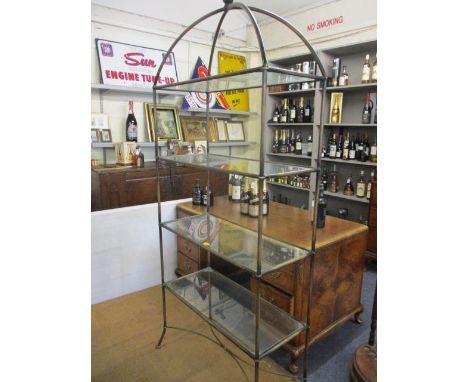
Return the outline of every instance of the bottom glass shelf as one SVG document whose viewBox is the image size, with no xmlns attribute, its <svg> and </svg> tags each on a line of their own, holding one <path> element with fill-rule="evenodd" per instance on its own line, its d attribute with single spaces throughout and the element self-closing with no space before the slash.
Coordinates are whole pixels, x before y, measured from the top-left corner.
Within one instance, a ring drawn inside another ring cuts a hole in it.
<svg viewBox="0 0 468 382">
<path fill-rule="evenodd" d="M 255 294 L 226 277 L 210 268 L 206 268 L 199 271 L 166 283 L 166 288 L 211 324 L 253 358 L 255 358 Z M 305 329 L 305 325 L 295 319 L 287 313 L 274 305 L 260 298 L 259 345 L 259 358 L 262 358 L 288 341 Z"/>
</svg>

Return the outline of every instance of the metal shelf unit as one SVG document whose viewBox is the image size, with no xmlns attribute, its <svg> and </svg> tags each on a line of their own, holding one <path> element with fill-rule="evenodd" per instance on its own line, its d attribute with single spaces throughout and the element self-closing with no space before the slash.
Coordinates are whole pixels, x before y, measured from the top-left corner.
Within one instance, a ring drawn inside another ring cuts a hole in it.
<svg viewBox="0 0 468 382">
<path fill-rule="evenodd" d="M 163 311 L 163 329 L 156 348 L 160 349 L 167 329 L 174 328 L 168 325 L 166 310 L 166 290 L 172 293 L 213 327 L 226 336 L 255 361 L 255 382 L 259 381 L 259 360 L 305 330 L 306 345 L 310 336 L 310 302 L 307 308 L 307 322 L 299 322 L 289 314 L 260 297 L 260 287 L 254 293 L 227 279 L 210 267 L 212 253 L 249 272 L 259 284 L 265 274 L 294 262 L 310 258 L 310 273 L 313 269 L 316 237 L 316 208 L 312 214 L 313 226 L 310 249 L 293 247 L 263 234 L 263 215 L 259 214 L 256 231 L 249 230 L 214 216 L 208 204 L 206 214 L 165 222 L 161 220 L 160 182 L 159 177 L 161 163 L 168 161 L 206 169 L 208 190 L 210 187 L 210 171 L 222 171 L 257 178 L 260 191 L 268 178 L 304 173 L 315 174 L 317 188 L 313 194 L 318 195 L 318 169 L 320 165 L 320 156 L 317 160 L 317 168 L 286 163 L 277 163 L 265 161 L 266 151 L 265 130 L 267 130 L 268 114 L 265 108 L 269 85 L 309 82 L 314 80 L 323 87 L 323 94 L 326 95 L 325 70 L 319 58 L 305 37 L 287 21 L 272 13 L 255 7 L 249 7 L 241 3 L 224 0 L 224 7 L 217 9 L 198 19 L 184 30 L 167 51 L 169 55 L 184 35 L 202 21 L 217 14 L 221 14 L 214 36 L 206 77 L 164 85 L 153 85 L 153 102 L 156 107 L 160 91 L 182 92 L 193 91 L 205 93 L 207 98 L 210 92 L 256 88 L 261 88 L 261 111 L 259 151 L 259 160 L 210 154 L 210 149 L 216 146 L 210 142 L 210 130 L 206 131 L 207 151 L 203 154 L 160 156 L 158 148 L 159 136 L 154 144 L 157 166 L 158 227 L 159 233 Z M 211 74 L 214 52 L 221 26 L 226 15 L 230 10 L 242 10 L 251 21 L 257 37 L 262 61 L 262 66 L 225 74 Z M 267 61 L 262 36 L 253 13 L 264 14 L 280 22 L 298 36 L 308 50 L 307 60 L 318 62 L 320 75 L 303 74 L 271 64 Z M 163 228 L 194 243 L 207 251 L 207 268 L 169 282 L 164 279 Z M 228 253 L 221 233 L 223 228 L 242 236 L 243 250 Z M 205 113 L 207 120 L 216 112 L 207 106 Z M 323 130 L 322 120 L 323 106 L 322 100 L 319 129 Z M 304 362 L 303 375 L 307 378 L 307 362 Z M 159 76 L 165 63 L 161 63 L 155 77 Z M 259 198 L 259 211 L 263 210 L 263 198 Z M 311 298 L 311 287 L 308 287 L 308 302 Z M 219 319 L 220 313 L 226 318 L 223 323 Z M 307 345 L 304 352 L 304 360 L 307 360 Z M 158 116 L 154 113 L 155 123 Z"/>
</svg>

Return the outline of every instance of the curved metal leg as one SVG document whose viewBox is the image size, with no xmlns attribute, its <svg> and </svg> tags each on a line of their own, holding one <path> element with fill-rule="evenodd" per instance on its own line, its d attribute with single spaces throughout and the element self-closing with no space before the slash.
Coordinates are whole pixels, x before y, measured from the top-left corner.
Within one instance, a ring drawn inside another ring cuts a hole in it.
<svg viewBox="0 0 468 382">
<path fill-rule="evenodd" d="M 160 349 L 161 347 L 162 342 L 164 338 L 166 331 L 166 327 L 164 327 L 159 340 L 156 346 L 155 345 L 155 349 Z"/>
</svg>

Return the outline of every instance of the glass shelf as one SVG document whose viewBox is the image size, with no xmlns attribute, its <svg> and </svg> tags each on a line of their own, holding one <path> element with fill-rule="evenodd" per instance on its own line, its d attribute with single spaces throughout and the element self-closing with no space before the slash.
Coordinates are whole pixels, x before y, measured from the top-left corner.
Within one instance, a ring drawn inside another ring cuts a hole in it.
<svg viewBox="0 0 468 382">
<path fill-rule="evenodd" d="M 167 289 L 198 314 L 216 328 L 225 336 L 231 340 L 250 356 L 255 358 L 255 294 L 234 282 L 210 268 L 206 268 L 165 284 Z M 305 329 L 305 325 L 292 317 L 287 313 L 274 305 L 260 298 L 259 343 L 259 358 L 262 358 L 288 341 Z"/>
<path fill-rule="evenodd" d="M 155 87 L 157 89 L 164 89 L 180 91 L 213 92 L 241 89 L 258 88 L 262 86 L 262 67 L 247 69 L 242 71 L 216 75 L 169 84 L 160 85 Z M 319 76 L 314 76 L 282 68 L 268 67 L 267 78 L 267 86 L 296 83 L 309 82 L 313 79 L 319 80 L 323 78 Z"/>
<path fill-rule="evenodd" d="M 246 159 L 213 154 L 189 154 L 187 155 L 175 155 L 159 157 L 161 161 L 173 162 L 201 168 L 209 168 L 214 170 L 227 172 L 252 177 L 260 177 L 260 162 L 257 160 Z M 264 167 L 264 177 L 271 177 L 316 172 L 316 168 L 281 163 L 265 162 Z"/>
<path fill-rule="evenodd" d="M 239 267 L 250 271 L 256 273 L 257 269 L 257 251 L 258 233 L 212 215 L 204 214 L 191 216 L 175 220 L 161 223 L 163 227 L 180 236 L 204 248 L 221 257 L 227 261 Z M 291 245 L 271 238 L 267 236 L 263 235 L 262 274 L 268 273 L 305 257 L 309 254 L 308 250 Z M 208 221 L 210 226 L 210 239 L 207 232 Z"/>
</svg>

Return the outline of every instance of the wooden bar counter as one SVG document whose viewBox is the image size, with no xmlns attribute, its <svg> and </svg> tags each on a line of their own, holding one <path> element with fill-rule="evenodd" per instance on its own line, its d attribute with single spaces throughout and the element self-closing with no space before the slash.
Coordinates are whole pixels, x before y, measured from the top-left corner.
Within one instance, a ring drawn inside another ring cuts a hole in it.
<svg viewBox="0 0 468 382">
<path fill-rule="evenodd" d="M 327 335 L 351 318 L 359 323 L 363 307 L 360 302 L 367 240 L 367 226 L 327 215 L 325 227 L 317 231 L 316 253 L 312 278 L 309 274 L 310 257 L 283 267 L 278 270 L 268 274 L 261 279 L 260 293 L 263 298 L 288 312 L 298 319 L 305 322 L 307 314 L 307 300 L 308 285 L 312 281 L 311 320 L 311 332 L 309 346 Z M 309 211 L 270 201 L 270 211 L 268 216 L 263 218 L 263 229 L 264 235 L 307 249 L 311 248 L 312 227 Z M 188 274 L 206 266 L 206 251 L 199 249 L 195 244 L 178 237 L 178 267 L 176 271 L 178 275 Z M 215 197 L 211 214 L 253 230 L 257 230 L 257 219 L 240 214 L 240 204 L 230 202 L 226 196 Z M 284 346 L 291 353 L 290 371 L 296 373 L 298 370 L 298 360 L 304 350 L 305 332 Z M 177 205 L 177 218 L 204 213 L 207 207 L 193 206 L 190 202 Z M 226 263 L 217 256 L 212 255 L 212 267 L 226 273 L 232 272 L 235 267 Z M 252 276 L 250 280 L 250 289 L 256 292 L 256 281 Z"/>
</svg>

